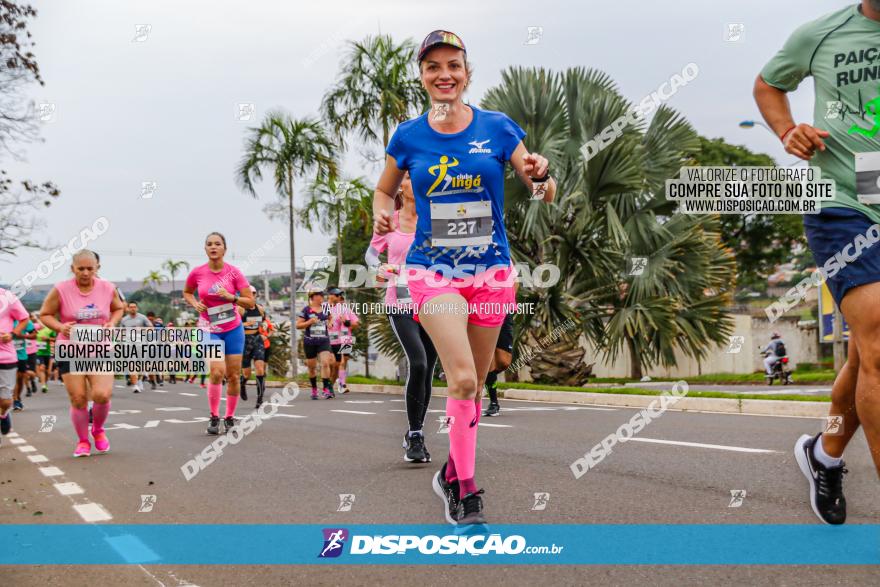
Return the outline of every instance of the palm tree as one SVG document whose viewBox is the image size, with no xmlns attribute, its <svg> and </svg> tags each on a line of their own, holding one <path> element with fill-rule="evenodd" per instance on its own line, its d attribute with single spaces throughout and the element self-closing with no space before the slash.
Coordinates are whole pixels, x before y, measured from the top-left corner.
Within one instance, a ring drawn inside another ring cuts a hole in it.
<svg viewBox="0 0 880 587">
<path fill-rule="evenodd" d="M 162 264 L 162 268 L 166 270 L 170 276 L 171 284 L 172 282 L 171 293 L 172 297 L 175 290 L 175 276 L 182 268 L 190 269 L 190 264 L 186 261 L 173 261 L 172 259 L 168 259 Z"/>
<path fill-rule="evenodd" d="M 153 270 L 148 273 L 148 275 L 143 279 L 142 283 L 145 287 L 149 287 L 151 289 L 155 291 L 156 287 L 168 279 L 164 274 L 157 270 Z"/>
<path fill-rule="evenodd" d="M 397 124 L 427 109 L 430 101 L 419 80 L 415 55 L 416 45 L 409 39 L 397 45 L 389 35 L 368 36 L 362 42 L 350 42 L 350 50 L 337 83 L 325 94 L 322 104 L 322 116 L 341 141 L 347 133 L 354 132 L 365 142 L 378 142 L 380 129 L 383 146 L 387 146 L 391 132 Z"/>
<path fill-rule="evenodd" d="M 373 191 L 367 184 L 367 180 L 361 177 L 350 180 L 341 180 L 334 175 L 317 178 L 308 189 L 307 194 L 309 198 L 300 212 L 300 222 L 309 232 L 317 226 L 324 233 L 336 235 L 336 253 L 338 272 L 341 277 L 343 260 L 342 247 L 342 227 L 356 215 L 360 216 L 364 223 L 368 224 L 372 214 L 371 200 Z"/>
<path fill-rule="evenodd" d="M 319 121 L 309 118 L 295 120 L 282 111 L 272 111 L 267 114 L 260 127 L 249 129 L 249 135 L 246 140 L 244 155 L 236 171 L 236 179 L 242 189 L 257 198 L 254 183 L 262 179 L 264 169 L 270 169 L 278 197 L 286 202 L 290 244 L 290 274 L 291 296 L 290 321 L 295 325 L 297 283 L 295 261 L 294 225 L 295 221 L 294 198 L 294 179 L 315 171 L 318 177 L 336 174 L 336 155 L 334 146 Z M 293 377 L 297 377 L 297 330 L 291 328 L 290 358 Z"/>
<path fill-rule="evenodd" d="M 631 376 L 641 377 L 642 367 L 655 364 L 674 365 L 676 349 L 700 360 L 713 344 L 724 341 L 732 326 L 724 310 L 731 297 L 734 272 L 733 258 L 720 240 L 717 217 L 679 215 L 665 198 L 664 179 L 673 177 L 699 147 L 697 135 L 685 119 L 666 107 L 658 108 L 650 122 L 630 125 L 614 143 L 586 162 L 579 149 L 633 106 L 621 96 L 612 80 L 604 73 L 575 67 L 557 75 L 541 69 L 512 68 L 504 72 L 501 85 L 488 91 L 482 107 L 507 113 L 527 131 L 529 148 L 548 157 L 561 190 L 552 206 L 529 202 L 525 188 L 510 174 L 506 188 L 506 220 L 514 259 L 534 267 L 540 263 L 553 263 L 560 269 L 561 281 L 548 289 L 528 289 L 520 293 L 521 301 L 536 303 L 537 315 L 519 320 L 517 332 L 529 331 L 526 340 L 530 346 L 570 318 L 578 325 L 552 349 L 552 355 L 570 357 L 578 347 L 580 334 L 614 361 L 625 346 L 632 357 Z M 563 366 L 551 356 L 531 362 L 533 378 L 559 378 Z M 649 259 L 643 275 L 630 275 L 627 266 L 635 256 Z"/>
</svg>

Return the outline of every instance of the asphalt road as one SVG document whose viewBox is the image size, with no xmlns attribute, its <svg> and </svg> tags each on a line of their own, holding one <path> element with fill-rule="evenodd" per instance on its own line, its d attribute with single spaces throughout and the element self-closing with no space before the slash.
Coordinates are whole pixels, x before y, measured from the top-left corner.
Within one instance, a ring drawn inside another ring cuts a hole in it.
<svg viewBox="0 0 880 587">
<path fill-rule="evenodd" d="M 433 401 L 425 432 L 435 463 L 415 466 L 402 461 L 401 439 L 406 427 L 403 398 L 356 392 L 330 400 L 297 399 L 188 482 L 179 467 L 211 442 L 205 433 L 206 399 L 198 386 L 180 384 L 136 395 L 117 382 L 108 431 L 113 451 L 107 455 L 73 460 L 74 439 L 64 389 L 54 384 L 47 394 L 25 399 L 25 411 L 14 414 L 14 437 L 5 437 L 0 448 L 0 522 L 6 523 L 85 524 L 91 516 L 111 516 L 98 522 L 117 524 L 361 524 L 442 524 L 440 503 L 430 489 L 431 476 L 444 459 L 448 439 L 439 431 L 443 399 Z M 486 513 L 490 522 L 541 524 L 817 524 L 807 502 L 806 484 L 793 461 L 792 444 L 801 433 L 819 431 L 822 421 L 801 418 L 667 412 L 578 480 L 568 466 L 633 415 L 634 410 L 513 401 L 504 401 L 502 417 L 482 420 L 479 433 L 477 483 L 486 489 Z M 477 566 L 336 566 L 332 567 L 139 565 L 135 566 L 14 566 L 2 568 L 4 584 L 23 586 L 80 585 L 332 585 L 442 585 L 467 579 L 487 585 L 582 584 L 610 585 L 643 581 L 655 584 L 842 585 L 876 583 L 878 567 L 666 566 Z M 846 486 L 850 524 L 877 523 L 880 518 L 880 486 L 861 433 L 848 451 Z M 339 512 L 339 493 L 356 495 L 351 511 Z M 551 494 L 543 511 L 532 510 L 537 491 Z M 730 507 L 732 489 L 747 491 L 741 507 Z M 157 496 L 151 512 L 139 512 L 144 494 Z M 40 432 L 41 424 L 56 417 L 52 431 Z M 81 494 L 61 495 L 59 485 Z M 46 467 L 55 467 L 61 472 L 46 477 Z M 100 504 L 78 512 L 75 505 Z M 258 549 L 259 544 L 241 544 L 241 549 Z M 235 542 L 235 535 L 217 538 Z M 31 462 L 37 454 L 47 460 Z"/>
</svg>

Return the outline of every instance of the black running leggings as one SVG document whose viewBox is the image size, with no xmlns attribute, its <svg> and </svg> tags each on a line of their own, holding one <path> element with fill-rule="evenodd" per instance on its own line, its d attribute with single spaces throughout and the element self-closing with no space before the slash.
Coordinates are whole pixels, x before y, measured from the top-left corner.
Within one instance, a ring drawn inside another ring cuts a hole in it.
<svg viewBox="0 0 880 587">
<path fill-rule="evenodd" d="M 408 372 L 406 384 L 406 405 L 410 431 L 421 431 L 430 402 L 434 370 L 437 359 L 437 353 L 428 335 L 419 323 L 414 320 L 411 313 L 390 313 L 389 318 L 393 329 L 405 353 L 408 364 Z"/>
</svg>

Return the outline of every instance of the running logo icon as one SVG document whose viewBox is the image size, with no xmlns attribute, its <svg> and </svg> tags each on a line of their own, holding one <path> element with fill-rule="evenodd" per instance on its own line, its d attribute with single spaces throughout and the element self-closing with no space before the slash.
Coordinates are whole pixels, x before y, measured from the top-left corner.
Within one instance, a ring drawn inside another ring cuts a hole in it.
<svg viewBox="0 0 880 587">
<path fill-rule="evenodd" d="M 742 40 L 744 31 L 744 24 L 740 23 L 729 23 L 725 31 L 725 40 L 729 42 L 737 42 Z"/>
<path fill-rule="evenodd" d="M 141 495 L 141 504 L 138 509 L 138 513 L 148 513 L 152 511 L 157 499 L 157 495 Z"/>
<path fill-rule="evenodd" d="M 843 416 L 839 415 L 835 415 L 831 416 L 826 416 L 826 424 L 822 434 L 833 435 L 839 435 L 843 433 Z"/>
<path fill-rule="evenodd" d="M 531 509 L 533 511 L 541 511 L 545 510 L 550 498 L 550 494 L 545 492 L 538 493 L 534 493 L 534 503 Z"/>
<path fill-rule="evenodd" d="M 340 503 L 337 509 L 337 512 L 346 512 L 351 511 L 353 505 L 355 501 L 355 494 L 339 494 Z"/>
<path fill-rule="evenodd" d="M 440 424 L 440 428 L 438 429 L 438 433 L 444 433 L 449 434 L 449 428 L 453 425 L 454 421 L 454 417 L 450 416 L 444 416 L 437 419 Z"/>
<path fill-rule="evenodd" d="M 731 508 L 736 508 L 741 507 L 743 503 L 746 496 L 746 490 L 730 490 L 731 498 L 728 507 Z"/>
<path fill-rule="evenodd" d="M 729 345 L 727 351 L 728 354 L 738 354 L 740 353 L 745 342 L 745 337 L 740 335 L 731 335 Z"/>
<path fill-rule="evenodd" d="M 158 186 L 157 182 L 153 181 L 143 181 L 142 184 L 141 195 L 141 199 L 152 199 L 153 196 Z"/>
<path fill-rule="evenodd" d="M 539 43 L 542 38 L 543 34 L 543 26 L 528 26 L 527 29 L 527 38 L 523 45 L 535 45 Z"/>
<path fill-rule="evenodd" d="M 630 272 L 630 275 L 639 276 L 643 274 L 646 268 L 647 264 L 647 258 L 637 257 L 632 259 L 632 264 Z"/>
<path fill-rule="evenodd" d="M 338 557 L 342 554 L 345 541 L 349 538 L 349 533 L 347 529 L 338 528 L 340 529 L 322 529 L 324 538 L 322 551 L 318 555 L 319 558 L 334 558 Z"/>
<path fill-rule="evenodd" d="M 41 432 L 51 432 L 57 420 L 57 416 L 53 415 L 42 415 L 40 427 L 38 431 Z"/>
<path fill-rule="evenodd" d="M 826 101 L 826 108 L 825 119 L 834 119 L 841 118 L 843 111 L 843 102 L 836 100 L 832 101 Z"/>
</svg>

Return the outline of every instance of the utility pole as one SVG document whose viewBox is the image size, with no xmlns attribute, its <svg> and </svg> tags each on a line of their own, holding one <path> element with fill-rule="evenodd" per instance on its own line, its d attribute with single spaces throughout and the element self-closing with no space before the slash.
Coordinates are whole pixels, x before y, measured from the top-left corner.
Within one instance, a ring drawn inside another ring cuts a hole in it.
<svg viewBox="0 0 880 587">
<path fill-rule="evenodd" d="M 834 370 L 839 373 L 846 361 L 843 337 L 843 317 L 836 303 L 833 307 L 833 346 Z"/>
<path fill-rule="evenodd" d="M 262 272 L 264 288 L 265 303 L 267 308 L 270 306 L 270 297 L 269 280 L 270 270 L 265 270 Z"/>
</svg>

